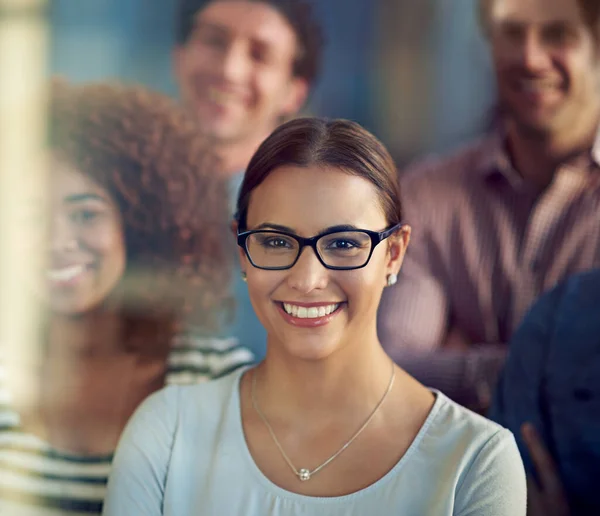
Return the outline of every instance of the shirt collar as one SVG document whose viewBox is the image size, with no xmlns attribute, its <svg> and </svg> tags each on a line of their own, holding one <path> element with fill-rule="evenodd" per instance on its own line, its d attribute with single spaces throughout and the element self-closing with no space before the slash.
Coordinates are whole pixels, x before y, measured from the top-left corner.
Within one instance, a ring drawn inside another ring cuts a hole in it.
<svg viewBox="0 0 600 516">
<path fill-rule="evenodd" d="M 483 176 L 487 178 L 502 176 L 514 187 L 522 187 L 524 182 L 522 177 L 513 166 L 507 148 L 507 137 L 505 129 L 502 127 L 495 129 L 484 145 L 480 170 Z M 584 159 L 587 163 L 589 169 L 600 170 L 600 125 L 596 134 L 594 143 L 588 154 L 575 157 L 572 162 L 579 164 Z"/>
<path fill-rule="evenodd" d="M 502 177 L 515 187 L 523 186 L 523 178 L 514 168 L 507 150 L 506 141 L 506 131 L 502 128 L 497 128 L 490 136 L 484 145 L 480 171 L 486 179 Z"/>
</svg>

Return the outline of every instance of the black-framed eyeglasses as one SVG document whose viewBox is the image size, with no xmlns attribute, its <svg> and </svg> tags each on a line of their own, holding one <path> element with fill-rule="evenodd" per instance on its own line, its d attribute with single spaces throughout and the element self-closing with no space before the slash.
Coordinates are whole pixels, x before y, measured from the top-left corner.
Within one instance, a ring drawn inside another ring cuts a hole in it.
<svg viewBox="0 0 600 516">
<path fill-rule="evenodd" d="M 351 270 L 365 267 L 368 263 L 376 246 L 402 228 L 404 224 L 400 223 L 381 232 L 359 229 L 342 230 L 335 228 L 326 231 L 310 238 L 306 238 L 284 231 L 264 229 L 247 231 L 237 234 L 237 243 L 245 252 L 249 260 L 254 267 L 265 270 L 283 270 L 292 268 L 298 260 L 304 248 L 308 246 L 312 248 L 320 262 L 325 268 L 333 270 Z"/>
</svg>

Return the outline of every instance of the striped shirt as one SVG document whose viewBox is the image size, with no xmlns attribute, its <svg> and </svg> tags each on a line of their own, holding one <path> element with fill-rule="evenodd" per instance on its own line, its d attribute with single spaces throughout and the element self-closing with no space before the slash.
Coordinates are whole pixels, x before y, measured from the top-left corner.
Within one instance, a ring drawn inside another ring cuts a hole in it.
<svg viewBox="0 0 600 516">
<path fill-rule="evenodd" d="M 112 456 L 86 457 L 66 454 L 53 449 L 49 444 L 34 436 L 26 433 L 20 429 L 19 415 L 10 407 L 10 394 L 6 386 L 6 372 L 0 364 L 0 514 L 15 516 L 45 516 L 66 514 L 70 516 L 101 513 Z M 239 345 L 237 339 L 221 339 L 180 336 L 175 339 L 172 351 L 169 356 L 166 383 L 183 385 L 198 383 L 223 376 L 238 368 L 252 363 L 254 358 L 251 352 Z"/>
<path fill-rule="evenodd" d="M 559 166 L 551 184 L 543 192 L 525 180 L 511 166 L 502 135 L 498 131 L 445 159 L 430 159 L 411 168 L 403 177 L 402 188 L 407 223 L 413 227 L 412 238 L 397 286 L 386 289 L 379 315 L 379 334 L 385 349 L 409 372 L 425 383 L 470 406 L 486 400 L 504 360 L 508 340 L 534 300 L 566 276 L 600 265 L 600 137 L 591 151 Z M 455 334 L 462 336 L 453 347 L 450 336 Z"/>
</svg>

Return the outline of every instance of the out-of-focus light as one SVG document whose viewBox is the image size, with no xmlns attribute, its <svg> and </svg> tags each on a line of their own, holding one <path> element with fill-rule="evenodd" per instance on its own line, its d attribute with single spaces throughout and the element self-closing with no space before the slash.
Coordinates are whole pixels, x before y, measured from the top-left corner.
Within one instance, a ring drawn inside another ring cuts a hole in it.
<svg viewBox="0 0 600 516">
<path fill-rule="evenodd" d="M 37 391 L 36 365 L 40 359 L 37 331 L 40 315 L 34 304 L 29 303 L 22 279 L 40 270 L 44 253 L 21 254 L 22 243 L 36 231 L 29 231 L 27 224 L 32 222 L 22 216 L 23 201 L 31 196 L 31 189 L 45 188 L 44 145 L 46 134 L 46 110 L 48 31 L 46 16 L 47 1 L 43 0 L 0 0 L 0 358 L 7 367 L 9 384 L 19 406 L 26 408 L 34 403 Z"/>
</svg>

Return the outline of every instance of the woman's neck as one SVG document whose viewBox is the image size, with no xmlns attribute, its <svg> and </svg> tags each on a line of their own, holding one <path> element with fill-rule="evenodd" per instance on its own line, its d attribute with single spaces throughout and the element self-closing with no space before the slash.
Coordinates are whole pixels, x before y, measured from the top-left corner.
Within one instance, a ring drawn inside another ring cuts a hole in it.
<svg viewBox="0 0 600 516">
<path fill-rule="evenodd" d="M 126 341 L 130 336 L 125 327 L 125 321 L 115 313 L 105 312 L 76 317 L 54 316 L 49 322 L 47 347 L 40 376 L 40 396 L 37 410 L 23 418 L 24 425 L 59 449 L 71 452 L 96 455 L 111 453 L 126 422 L 141 401 L 164 385 L 166 366 L 166 355 L 147 353 L 140 348 L 132 349 Z M 168 343 L 161 348 L 168 350 Z"/>
<path fill-rule="evenodd" d="M 74 361 L 83 361 L 103 359 L 120 356 L 126 353 L 126 347 L 123 342 L 123 331 L 121 318 L 113 312 L 106 311 L 86 314 L 79 316 L 66 316 L 54 314 L 49 321 L 47 337 L 47 359 L 60 359 L 67 358 Z"/>
<path fill-rule="evenodd" d="M 332 412 L 343 418 L 345 413 L 351 416 L 367 412 L 379 401 L 389 384 L 392 373 L 393 363 L 385 353 L 377 339 L 366 341 L 351 343 L 337 350 L 329 357 L 317 360 L 303 360 L 278 352 L 282 347 L 269 346 L 265 360 L 251 374 L 256 376 L 256 397 L 260 407 L 271 412 L 276 411 L 278 416 L 289 421 L 296 419 L 306 419 L 318 422 L 333 416 Z"/>
</svg>

